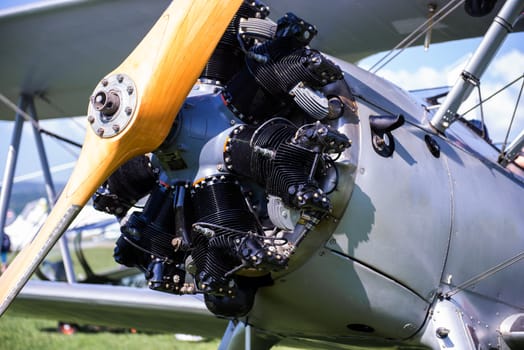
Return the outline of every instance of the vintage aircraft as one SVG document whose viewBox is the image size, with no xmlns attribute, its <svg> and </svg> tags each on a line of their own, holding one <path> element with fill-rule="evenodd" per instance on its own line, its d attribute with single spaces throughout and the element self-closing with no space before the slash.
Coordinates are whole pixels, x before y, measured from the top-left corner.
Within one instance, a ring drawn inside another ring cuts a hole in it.
<svg viewBox="0 0 524 350">
<path fill-rule="evenodd" d="M 40 232 L 0 278 L 1 312 L 14 301 L 12 309 L 80 321 L 163 330 L 170 329 L 211 336 L 224 335 L 220 349 L 268 349 L 279 342 L 311 348 L 342 348 L 363 347 L 439 349 L 519 349 L 524 347 L 524 236 L 521 209 L 524 184 L 523 170 L 514 162 L 524 144 L 524 133 L 501 151 L 488 142 L 482 129 L 464 120 L 456 110 L 472 90 L 507 33 L 513 31 L 524 7 L 524 0 L 490 1 L 433 1 L 356 3 L 337 1 L 331 5 L 293 1 L 269 2 L 275 13 L 257 1 L 189 1 L 173 1 L 137 48 L 89 92 L 86 139 L 74 173 Z M 434 42 L 476 35 L 484 27 L 484 40 L 439 109 L 415 97 L 379 77 L 315 49 L 315 36 L 336 55 L 354 60 L 397 38 L 380 32 L 387 24 L 417 28 L 418 18 L 430 15 L 419 33 Z M 27 280 L 93 193 L 95 206 L 122 219 L 121 235 L 113 253 L 119 263 L 142 269 L 151 290 L 89 284 L 36 282 Z M 79 55 L 89 63 L 85 72 L 100 68 L 92 62 L 114 58 L 121 13 L 107 10 L 111 5 L 61 0 L 48 7 L 8 15 L 0 24 L 9 27 L 78 12 L 93 22 L 91 35 L 74 51 L 93 39 L 102 46 Z M 25 87 L 43 85 L 38 89 L 22 90 L 21 109 L 34 106 L 32 96 L 39 96 L 51 106 L 65 98 L 62 110 L 77 113 L 75 95 L 84 89 L 48 90 L 46 83 L 76 84 L 74 65 L 66 49 L 54 72 L 42 72 L 38 61 L 20 61 L 28 73 Z M 132 2 L 115 2 L 133 19 L 146 9 L 156 12 L 149 3 L 130 11 Z M 127 214 L 134 202 L 148 195 L 144 210 Z M 384 13 L 406 21 L 379 20 Z M 370 40 L 356 44 L 364 31 Z M 328 35 L 321 38 L 322 23 Z M 52 63 L 44 54 L 41 62 Z"/>
</svg>

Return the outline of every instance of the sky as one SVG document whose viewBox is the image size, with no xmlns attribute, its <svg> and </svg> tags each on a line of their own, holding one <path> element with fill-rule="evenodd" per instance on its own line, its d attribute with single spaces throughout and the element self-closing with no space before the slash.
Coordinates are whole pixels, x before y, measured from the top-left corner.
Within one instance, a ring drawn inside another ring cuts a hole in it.
<svg viewBox="0 0 524 350">
<path fill-rule="evenodd" d="M 481 39 L 468 39 L 440 44 L 432 44 L 426 52 L 421 46 L 406 49 L 391 62 L 377 73 L 405 89 L 410 90 L 453 85 L 465 65 Z M 524 33 L 515 33 L 508 36 L 505 43 L 481 80 L 481 94 L 485 98 L 506 84 L 524 74 Z M 485 118 L 492 140 L 499 142 L 504 140 L 509 122 L 514 110 L 517 97 L 522 84 L 522 78 L 508 90 L 489 101 L 484 110 Z M 54 181 L 65 182 L 68 178 L 74 162 L 79 153 L 79 149 L 64 144 L 56 140 L 44 135 L 44 143 L 49 156 L 50 166 L 62 169 L 53 173 Z M 25 123 L 16 174 L 18 181 L 29 178 L 31 174 L 35 180 L 41 179 L 41 175 L 35 174 L 40 168 L 32 133 L 31 126 Z M 84 118 L 48 120 L 40 122 L 43 128 L 64 135 L 78 143 L 82 143 L 85 131 Z M 0 121 L 0 178 L 4 176 L 4 166 L 10 141 L 13 122 Z M 516 120 L 513 125 L 510 140 L 514 138 L 524 127 L 524 102 L 521 101 L 518 107 Z M 385 54 L 380 52 L 359 62 L 360 66 L 367 69 Z M 475 91 L 471 99 L 465 105 L 464 111 L 477 102 L 477 95 Z M 479 118 L 479 114 L 473 112 L 466 115 L 466 119 Z M 0 3 L 0 9 L 10 2 L 3 0 Z M 23 3 L 19 0 L 14 0 L 12 2 Z"/>
<path fill-rule="evenodd" d="M 40 160 L 38 155 L 31 124 L 25 122 L 23 126 L 20 148 L 18 154 L 18 161 L 15 172 L 15 181 L 20 184 L 28 180 L 38 182 L 43 181 L 43 177 L 40 171 Z M 52 137 L 43 134 L 42 137 L 48 158 L 49 166 L 54 170 L 52 175 L 54 182 L 66 182 L 80 152 L 78 147 L 69 145 Z M 56 133 L 82 145 L 86 128 L 85 117 L 78 117 L 69 119 L 54 119 L 40 121 L 40 124 L 43 129 Z M 4 121 L 0 121 L 0 161 L 0 176 L 3 180 L 8 151 L 11 141 L 14 122 Z"/>
<path fill-rule="evenodd" d="M 376 74 L 408 90 L 413 90 L 453 85 L 464 68 L 481 39 L 477 38 L 431 45 L 427 51 L 420 47 L 412 47 L 403 52 L 387 65 Z M 524 75 L 524 33 L 514 33 L 509 35 L 482 77 L 480 85 L 481 97 L 486 98 L 507 84 Z M 491 139 L 495 142 L 503 142 L 523 82 L 522 78 L 508 89 L 494 97 L 484 105 L 484 115 Z M 524 127 L 524 95 L 520 100 L 510 136 L 510 140 L 514 139 Z M 478 103 L 478 93 L 475 89 L 458 113 L 465 112 Z M 359 62 L 360 66 L 367 69 L 383 57 L 385 53 L 380 53 L 367 58 Z M 476 113 L 473 111 L 465 115 L 466 119 L 480 119 L 480 112 Z"/>
<path fill-rule="evenodd" d="M 25 4 L 33 2 L 33 0 L 2 0 L 0 3 L 0 9 L 3 8 L 7 8 L 11 7 Z"/>
<path fill-rule="evenodd" d="M 40 2 L 43 2 L 44 0 L 0 0 L 0 9 L 1 9 L 19 6 L 22 6 L 33 3 L 32 4 Z M 49 1 L 57 3 L 68 2 L 73 1 L 75 0 L 45 0 L 45 1 L 49 2 Z"/>
</svg>

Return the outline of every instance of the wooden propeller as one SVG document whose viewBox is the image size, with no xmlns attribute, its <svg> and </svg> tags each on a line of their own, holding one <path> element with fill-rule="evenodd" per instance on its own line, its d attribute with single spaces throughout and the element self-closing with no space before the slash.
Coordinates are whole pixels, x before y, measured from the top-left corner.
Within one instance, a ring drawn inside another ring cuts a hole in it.
<svg viewBox="0 0 524 350">
<path fill-rule="evenodd" d="M 32 242 L 20 252 L 0 279 L 0 316 L 5 311 L 46 255 L 99 186 L 122 164 L 133 157 L 156 149 L 167 135 L 183 102 L 202 71 L 220 38 L 243 0 L 176 0 L 170 5 L 142 41 L 124 61 L 99 84 L 91 98 L 89 126 L 80 156 L 70 179 L 46 221 Z"/>
</svg>

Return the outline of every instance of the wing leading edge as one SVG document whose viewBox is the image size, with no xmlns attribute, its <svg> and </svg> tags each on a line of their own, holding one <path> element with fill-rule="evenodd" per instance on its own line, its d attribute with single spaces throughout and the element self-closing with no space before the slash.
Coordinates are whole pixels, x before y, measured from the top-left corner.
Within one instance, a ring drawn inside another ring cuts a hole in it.
<svg viewBox="0 0 524 350">
<path fill-rule="evenodd" d="M 202 299 L 196 296 L 178 296 L 154 291 L 147 289 L 118 286 L 87 284 L 72 284 L 31 280 L 23 289 L 10 308 L 9 313 L 13 315 L 23 315 L 58 320 L 71 323 L 130 328 L 149 331 L 181 333 L 193 334 L 211 338 L 221 337 L 227 325 L 227 320 L 219 319 L 208 311 Z"/>
<path fill-rule="evenodd" d="M 0 10 L 0 47 L 2 51 L 0 58 L 0 92 L 15 102 L 22 93 L 36 95 L 36 109 L 40 119 L 86 114 L 89 95 L 103 75 L 120 63 L 142 38 L 170 2 L 166 0 L 153 0 L 145 2 L 138 0 L 92 1 L 68 0 L 51 0 L 16 8 Z M 264 0 L 271 8 L 271 17 L 276 20 L 290 10 L 318 27 L 319 35 L 313 40 L 314 47 L 334 56 L 353 62 L 374 53 L 391 49 L 428 18 L 428 3 L 436 4 L 437 10 L 448 4 L 449 0 L 421 0 L 392 2 L 386 0 L 356 1 L 335 0 L 328 2 L 293 0 Z M 491 14 L 483 17 L 470 17 L 461 6 L 433 29 L 431 42 L 438 42 L 482 36 L 503 2 L 499 1 Z M 12 120 L 14 112 L 0 104 L 0 119 Z M 524 23 L 515 30 L 522 31 Z M 423 37 L 414 44 L 422 44 Z"/>
<path fill-rule="evenodd" d="M 136 46 L 169 4 L 168 0 L 141 1 L 137 0 L 117 0 L 115 1 L 48 1 L 32 3 L 28 5 L 0 11 L 0 77 L 0 92 L 14 102 L 18 101 L 20 94 L 28 94 L 36 96 L 35 103 L 39 119 L 85 115 L 89 97 L 96 85 L 105 74 L 113 70 Z M 13 120 L 14 112 L 1 104 L 0 109 L 0 120 Z"/>
<path fill-rule="evenodd" d="M 505 1 L 498 1 L 492 11 L 487 15 L 480 17 L 472 17 L 466 13 L 464 5 L 458 0 L 420 0 L 404 1 L 372 0 L 333 0 L 328 2 L 295 0 L 264 0 L 271 7 L 271 17 L 276 20 L 287 12 L 292 11 L 317 27 L 319 33 L 312 43 L 315 47 L 335 57 L 351 62 L 355 62 L 363 58 L 376 53 L 390 50 L 426 21 L 430 15 L 430 8 L 434 8 L 435 13 L 441 10 L 458 7 L 440 22 L 433 26 L 431 36 L 431 43 L 437 43 L 475 37 L 479 37 L 483 35 L 502 6 Z M 423 45 L 424 41 L 424 35 L 412 44 Z M 519 23 L 515 31 L 524 31 L 524 23 Z"/>
</svg>

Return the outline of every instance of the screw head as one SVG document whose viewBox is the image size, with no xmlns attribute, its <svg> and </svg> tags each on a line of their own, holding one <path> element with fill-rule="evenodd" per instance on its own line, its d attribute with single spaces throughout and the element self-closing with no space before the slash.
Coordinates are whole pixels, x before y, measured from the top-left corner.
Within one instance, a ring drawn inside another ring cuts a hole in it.
<svg viewBox="0 0 524 350">
<path fill-rule="evenodd" d="M 436 329 L 436 334 L 438 338 L 443 339 L 447 337 L 449 335 L 450 331 L 450 330 L 444 327 L 440 327 Z"/>
</svg>

